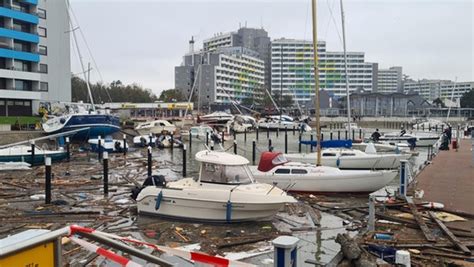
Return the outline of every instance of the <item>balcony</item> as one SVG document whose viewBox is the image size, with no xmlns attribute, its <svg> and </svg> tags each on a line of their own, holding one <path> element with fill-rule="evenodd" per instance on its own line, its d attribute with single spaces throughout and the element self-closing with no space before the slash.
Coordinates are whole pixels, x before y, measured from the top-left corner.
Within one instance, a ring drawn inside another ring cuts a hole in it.
<svg viewBox="0 0 474 267">
<path fill-rule="evenodd" d="M 35 62 L 39 62 L 40 58 L 39 54 L 32 53 L 28 52 L 19 51 L 11 50 L 13 49 L 0 48 L 0 57 L 15 59 L 23 60 L 28 61 Z"/>
<path fill-rule="evenodd" d="M 35 34 L 19 31 L 13 30 L 15 29 L 4 28 L 0 28 L 0 37 L 10 38 L 33 43 L 39 43 L 39 36 Z"/>
<path fill-rule="evenodd" d="M 27 22 L 34 24 L 38 24 L 39 20 L 39 19 L 36 13 L 26 13 L 21 10 L 22 9 L 16 10 L 17 8 L 10 6 L 10 8 L 6 7 L 0 7 L 0 16 L 2 16 Z"/>
</svg>

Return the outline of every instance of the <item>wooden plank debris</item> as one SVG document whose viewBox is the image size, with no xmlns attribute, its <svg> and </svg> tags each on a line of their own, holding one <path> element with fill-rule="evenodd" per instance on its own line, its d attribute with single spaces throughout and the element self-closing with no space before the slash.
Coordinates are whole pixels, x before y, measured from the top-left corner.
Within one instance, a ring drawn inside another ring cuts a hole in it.
<svg viewBox="0 0 474 267">
<path fill-rule="evenodd" d="M 446 226 L 442 221 L 437 218 L 435 213 L 431 211 L 429 213 L 430 216 L 436 223 L 440 228 L 453 243 L 467 255 L 471 255 L 472 253 L 465 245 L 461 243 L 461 242 Z"/>
<path fill-rule="evenodd" d="M 406 200 L 415 220 L 418 224 L 424 235 L 427 240 L 431 242 L 435 242 L 436 238 L 428 227 L 425 221 L 420 213 L 418 212 L 417 207 L 414 203 L 412 198 L 410 197 L 406 197 Z"/>
</svg>

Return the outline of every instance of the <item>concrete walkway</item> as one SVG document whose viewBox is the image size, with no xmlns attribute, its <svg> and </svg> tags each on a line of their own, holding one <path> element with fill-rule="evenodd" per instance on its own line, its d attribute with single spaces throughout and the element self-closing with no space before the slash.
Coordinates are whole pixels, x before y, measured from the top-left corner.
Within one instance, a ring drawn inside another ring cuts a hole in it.
<svg viewBox="0 0 474 267">
<path fill-rule="evenodd" d="M 460 143 L 460 147 L 457 152 L 452 149 L 448 151 L 440 151 L 438 155 L 433 159 L 432 164 L 426 167 L 416 178 L 418 182 L 417 188 L 425 191 L 424 200 L 443 203 L 446 208 L 468 212 L 474 214 L 474 169 L 472 161 L 471 139 L 463 139 Z"/>
</svg>

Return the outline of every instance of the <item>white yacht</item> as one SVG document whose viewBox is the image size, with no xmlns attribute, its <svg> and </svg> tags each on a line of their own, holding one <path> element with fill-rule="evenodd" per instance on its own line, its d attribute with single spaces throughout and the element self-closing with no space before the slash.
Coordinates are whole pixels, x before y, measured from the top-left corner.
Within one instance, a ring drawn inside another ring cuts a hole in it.
<svg viewBox="0 0 474 267">
<path fill-rule="evenodd" d="M 176 126 L 170 123 L 169 121 L 165 120 L 153 120 L 155 121 L 151 121 L 138 124 L 135 128 L 135 129 L 140 135 L 157 134 L 161 134 L 165 132 L 173 134 L 176 130 Z"/>
</svg>

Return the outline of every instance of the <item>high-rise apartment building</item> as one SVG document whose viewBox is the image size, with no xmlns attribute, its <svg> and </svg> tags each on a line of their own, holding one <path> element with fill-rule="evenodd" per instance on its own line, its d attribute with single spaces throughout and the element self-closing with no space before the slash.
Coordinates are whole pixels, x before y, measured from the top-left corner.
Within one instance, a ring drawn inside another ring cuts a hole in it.
<svg viewBox="0 0 474 267">
<path fill-rule="evenodd" d="M 70 62 L 70 39 L 68 14 L 66 0 L 60 0 L 53 1 L 43 0 L 0 0 L 0 116 L 11 116 L 30 115 L 37 112 L 40 102 L 71 101 Z"/>
<path fill-rule="evenodd" d="M 438 98 L 451 100 L 452 97 L 454 102 L 455 102 L 463 96 L 463 94 L 473 89 L 474 87 L 474 82 L 456 82 L 448 80 L 430 80 L 425 79 L 417 81 L 411 80 L 404 82 L 404 93 L 413 92 L 418 92 L 421 96 L 430 101 L 432 101 Z"/>
<path fill-rule="evenodd" d="M 195 87 L 194 93 L 197 98 L 197 109 L 201 108 L 205 110 L 210 108 L 212 104 L 227 104 L 233 101 L 239 102 L 246 98 L 255 99 L 260 99 L 263 94 L 265 71 L 264 61 L 258 58 L 258 53 L 244 47 L 220 47 L 208 52 L 194 52 L 191 50 L 188 54 L 184 56 L 182 65 L 175 67 L 175 88 L 179 89 L 184 96 L 189 96 L 194 85 Z"/>
<path fill-rule="evenodd" d="M 377 84 L 376 91 L 380 93 L 390 93 L 401 92 L 403 91 L 403 87 L 402 83 L 403 79 L 402 67 L 395 66 L 397 67 L 391 67 L 388 69 L 378 69 L 377 74 Z"/>
<path fill-rule="evenodd" d="M 315 88 L 313 68 L 313 48 L 312 41 L 288 39 L 279 39 L 272 41 L 271 49 L 271 62 L 272 92 L 283 90 L 282 91 L 284 95 L 291 95 L 295 100 L 302 101 L 309 101 L 315 92 Z M 340 97 L 346 94 L 344 58 L 343 52 L 337 52 L 327 51 L 325 41 L 318 42 L 319 70 L 320 89 L 324 89 L 334 97 Z M 352 92 L 360 88 L 366 91 L 372 91 L 374 84 L 373 78 L 374 64 L 365 62 L 364 53 L 360 52 L 347 52 L 349 83 L 349 91 Z"/>
</svg>

